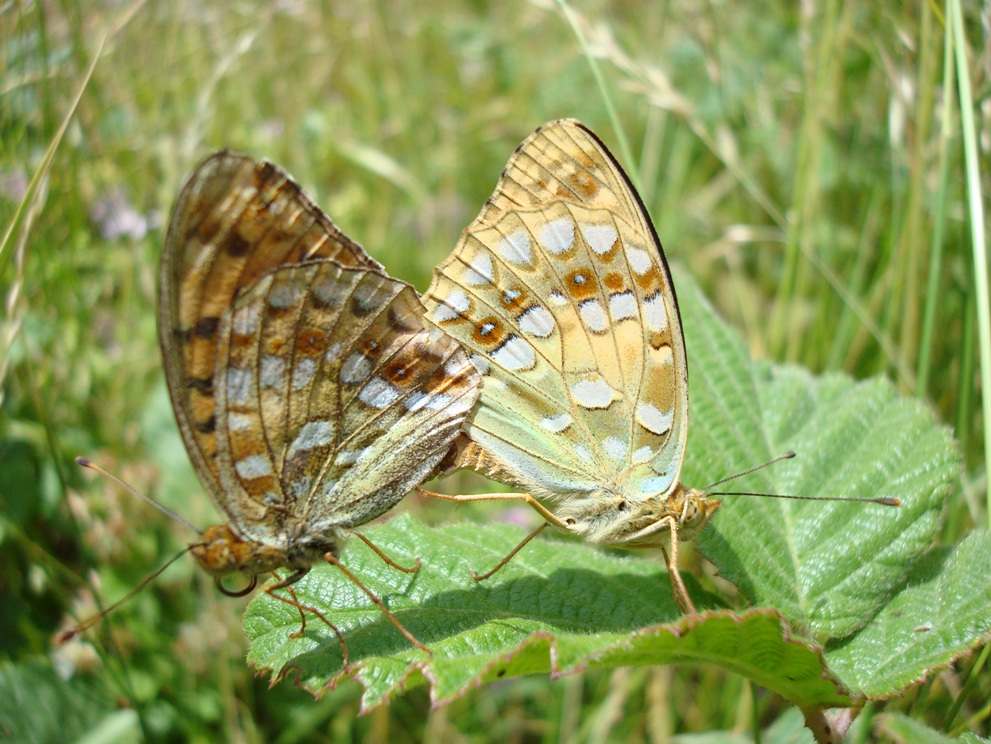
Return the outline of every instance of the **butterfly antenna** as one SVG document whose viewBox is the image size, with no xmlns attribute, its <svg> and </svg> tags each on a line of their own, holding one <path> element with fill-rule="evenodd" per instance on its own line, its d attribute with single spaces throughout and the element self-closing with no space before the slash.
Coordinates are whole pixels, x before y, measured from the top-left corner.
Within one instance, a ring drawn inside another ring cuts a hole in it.
<svg viewBox="0 0 991 744">
<path fill-rule="evenodd" d="M 100 622 L 108 615 L 130 600 L 147 586 L 176 561 L 196 546 L 192 545 L 183 550 L 143 580 L 122 598 L 97 614 L 70 628 L 57 634 L 54 641 L 57 646 L 63 645 Z"/>
<path fill-rule="evenodd" d="M 880 497 L 848 497 L 810 496 L 806 496 L 757 492 L 718 492 L 708 493 L 707 491 L 707 495 L 718 496 L 756 496 L 797 500 L 824 501 L 836 501 L 870 503 L 887 506 L 900 506 L 902 501 L 898 498 Z"/>
<path fill-rule="evenodd" d="M 898 498 L 882 497 L 854 497 L 804 496 L 784 494 L 777 494 L 758 492 L 714 492 L 710 490 L 729 481 L 755 472 L 782 460 L 794 458 L 797 454 L 793 451 L 789 451 L 766 462 L 742 472 L 717 481 L 703 490 L 706 495 L 713 496 L 756 496 L 797 500 L 824 501 L 837 501 L 870 503 L 887 506 L 900 506 L 902 501 Z"/>
<path fill-rule="evenodd" d="M 170 517 L 174 520 L 194 531 L 198 534 L 203 534 L 200 530 L 182 517 L 161 504 L 142 493 L 124 481 L 98 466 L 87 458 L 80 456 L 75 458 L 77 463 L 81 466 L 92 470 L 110 479 L 126 490 Z"/>
<path fill-rule="evenodd" d="M 762 464 L 752 467 L 747 470 L 724 478 L 711 484 L 702 490 L 705 494 L 710 494 L 711 489 L 729 481 L 748 475 L 783 460 L 794 458 L 797 453 L 793 451 L 789 451 L 770 460 Z"/>
</svg>

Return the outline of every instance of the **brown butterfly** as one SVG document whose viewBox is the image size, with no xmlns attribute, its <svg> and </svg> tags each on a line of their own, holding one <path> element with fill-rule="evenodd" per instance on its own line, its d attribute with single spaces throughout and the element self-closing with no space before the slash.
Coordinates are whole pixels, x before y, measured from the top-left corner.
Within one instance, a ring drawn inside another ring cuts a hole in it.
<svg viewBox="0 0 991 744">
<path fill-rule="evenodd" d="M 174 209 L 161 262 L 158 322 L 167 383 L 178 425 L 199 479 L 226 521 L 203 531 L 190 552 L 225 593 L 241 595 L 253 590 L 258 575 L 285 567 L 293 573 L 265 591 L 289 587 L 322 559 L 335 565 L 357 584 L 414 645 L 427 650 L 338 559 L 349 532 L 391 508 L 409 491 L 431 475 L 454 440 L 478 395 L 480 377 L 457 342 L 438 331 L 425 329 L 422 305 L 413 287 L 391 277 L 319 209 L 286 173 L 274 164 L 223 151 L 206 159 L 187 180 Z M 246 590 L 231 593 L 220 580 L 237 571 L 252 577 Z"/>
</svg>

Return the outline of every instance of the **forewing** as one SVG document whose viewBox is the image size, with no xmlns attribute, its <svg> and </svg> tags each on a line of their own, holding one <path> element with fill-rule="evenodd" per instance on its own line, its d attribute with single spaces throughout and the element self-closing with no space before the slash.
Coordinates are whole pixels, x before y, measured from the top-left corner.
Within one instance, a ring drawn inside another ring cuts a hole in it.
<svg viewBox="0 0 991 744">
<path fill-rule="evenodd" d="M 176 201 L 166 238 L 160 273 L 158 324 L 167 382 L 179 427 L 199 476 L 215 500 L 220 501 L 220 468 L 216 441 L 217 335 L 221 320 L 239 292 L 278 267 L 316 258 L 333 258 L 342 264 L 382 269 L 359 245 L 344 235 L 285 172 L 275 165 L 224 151 L 207 158 L 188 179 Z"/>
<path fill-rule="evenodd" d="M 224 499 L 237 499 L 224 509 L 246 536 L 270 534 L 273 521 L 287 514 L 314 532 L 358 526 L 390 508 L 409 490 L 427 478 L 450 447 L 478 394 L 480 377 L 456 342 L 440 333 L 424 330 L 423 309 L 412 288 L 375 270 L 344 267 L 328 259 L 284 267 L 270 273 L 238 298 L 222 325 L 220 357 L 228 367 L 218 392 L 218 451 L 233 466 L 221 471 Z M 244 494 L 251 503 L 250 509 L 243 508 Z"/>
<path fill-rule="evenodd" d="M 578 122 L 563 119 L 540 128 L 515 151 L 483 211 L 463 234 L 453 254 L 438 267 L 424 299 L 428 320 L 456 338 L 474 354 L 478 365 L 486 374 L 479 403 L 466 431 L 487 457 L 470 459 L 489 474 L 539 494 L 551 496 L 598 490 L 605 485 L 634 480 L 630 495 L 666 493 L 675 485 L 684 452 L 687 430 L 687 368 L 683 340 L 671 278 L 655 232 L 644 207 L 619 165 L 600 141 Z"/>
</svg>

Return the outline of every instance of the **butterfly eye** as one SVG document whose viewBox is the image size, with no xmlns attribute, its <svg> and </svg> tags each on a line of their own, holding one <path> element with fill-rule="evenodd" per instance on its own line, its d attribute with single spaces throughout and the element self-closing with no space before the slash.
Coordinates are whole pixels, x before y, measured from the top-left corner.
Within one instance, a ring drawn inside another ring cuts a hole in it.
<svg viewBox="0 0 991 744">
<path fill-rule="evenodd" d="M 704 515 L 702 511 L 694 500 L 688 501 L 688 507 L 686 510 L 683 524 L 688 527 L 693 527 L 704 519 Z"/>
</svg>

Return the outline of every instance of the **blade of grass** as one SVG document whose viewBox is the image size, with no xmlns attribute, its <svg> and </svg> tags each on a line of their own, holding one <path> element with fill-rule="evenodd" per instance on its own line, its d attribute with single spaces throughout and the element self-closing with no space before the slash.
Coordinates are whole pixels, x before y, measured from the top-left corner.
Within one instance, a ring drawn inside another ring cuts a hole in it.
<svg viewBox="0 0 991 744">
<path fill-rule="evenodd" d="M 932 345 L 936 314 L 939 303 L 939 292 L 944 246 L 949 176 L 949 142 L 954 132 L 952 119 L 953 103 L 953 47 L 948 37 L 944 46 L 944 53 L 942 89 L 944 93 L 939 140 L 939 171 L 934 210 L 934 221 L 930 252 L 929 274 L 925 297 L 925 305 L 918 351 L 916 396 L 921 398 L 927 394 L 933 351 Z M 948 26 L 945 33 L 949 36 Z"/>
<path fill-rule="evenodd" d="M 982 397 L 982 426 L 991 420 L 991 316 L 989 312 L 989 295 L 983 202 L 980 180 L 978 148 L 973 114 L 974 108 L 968 66 L 962 11 L 959 0 L 949 0 L 947 9 L 952 45 L 955 53 L 956 71 L 964 155 L 974 279 L 975 283 Z M 991 463 L 991 438 L 984 436 L 984 460 Z M 991 527 L 991 483 L 986 488 L 987 516 Z"/>
</svg>

